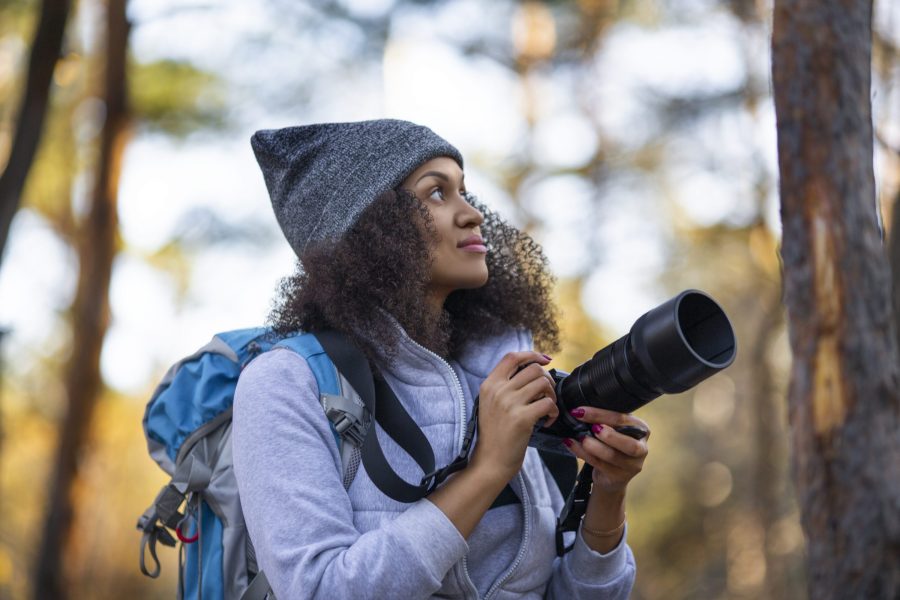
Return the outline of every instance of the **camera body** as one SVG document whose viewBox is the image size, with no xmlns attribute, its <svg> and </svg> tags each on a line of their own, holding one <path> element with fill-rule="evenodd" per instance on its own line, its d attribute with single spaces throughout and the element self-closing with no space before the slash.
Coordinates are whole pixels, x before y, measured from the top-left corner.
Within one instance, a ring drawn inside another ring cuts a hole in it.
<svg viewBox="0 0 900 600">
<path fill-rule="evenodd" d="M 579 407 L 589 406 L 624 413 L 630 413 L 663 394 L 683 392 L 732 364 L 736 355 L 736 338 L 728 317 L 721 308 L 709 295 L 697 290 L 686 290 L 641 316 L 626 335 L 600 350 L 589 360 L 578 366 L 571 374 L 554 369 L 549 372 L 554 381 L 560 416 L 549 428 L 537 423 L 529 444 L 537 448 L 568 453 L 562 443 L 564 438 L 577 438 L 590 433 L 590 426 L 572 417 L 570 411 Z"/>
<path fill-rule="evenodd" d="M 557 405 L 560 411 L 557 420 L 549 427 L 544 426 L 545 418 L 536 424 L 530 440 L 529 445 L 540 450 L 549 450 L 561 453 L 570 454 L 561 441 L 566 438 L 576 439 L 584 435 L 589 435 L 591 431 L 589 425 L 576 419 L 569 414 L 569 409 L 563 409 L 563 404 L 560 400 L 562 382 L 571 375 L 564 371 L 550 368 L 549 373 L 554 381 L 554 387 L 557 397 Z"/>
</svg>

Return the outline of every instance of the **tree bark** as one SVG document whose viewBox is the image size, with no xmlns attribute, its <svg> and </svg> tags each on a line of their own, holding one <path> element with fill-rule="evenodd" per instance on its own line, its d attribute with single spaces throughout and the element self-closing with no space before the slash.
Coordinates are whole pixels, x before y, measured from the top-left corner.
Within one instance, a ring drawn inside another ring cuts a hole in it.
<svg viewBox="0 0 900 600">
<path fill-rule="evenodd" d="M 126 0 L 109 0 L 107 7 L 107 33 L 105 83 L 106 120 L 101 134 L 99 159 L 90 210 L 78 239 L 80 266 L 78 285 L 72 308 L 73 336 L 71 357 L 67 366 L 66 387 L 68 398 L 68 412 L 62 426 L 35 579 L 34 598 L 67 598 L 68 587 L 65 582 L 63 555 L 69 545 L 73 521 L 73 487 L 77 477 L 79 455 L 87 438 L 93 411 L 102 388 L 100 369 L 100 355 L 109 320 L 109 289 L 113 262 L 118 246 L 117 193 L 124 149 L 129 135 L 130 121 L 126 95 L 126 56 L 130 26 L 126 16 Z"/>
<path fill-rule="evenodd" d="M 891 218 L 891 225 L 889 233 L 888 255 L 892 276 L 892 288 L 893 312 L 895 323 L 900 324 L 900 193 L 894 200 Z M 900 326 L 898 326 L 896 332 L 896 341 L 899 349 L 900 347 Z"/>
<path fill-rule="evenodd" d="M 793 469 L 808 546 L 809 597 L 814 598 L 900 598 L 900 394 L 897 389 L 900 372 L 892 311 L 890 273 L 877 222 L 873 167 L 873 139 L 870 94 L 871 35 L 872 5 L 870 0 L 775 0 L 772 53 L 779 161 L 785 295 L 794 360 L 789 393 L 789 418 L 793 431 Z"/>
<path fill-rule="evenodd" d="M 39 19 L 31 49 L 23 97 L 7 164 L 0 177 L 0 264 L 3 256 L 13 218 L 21 203 L 21 195 L 38 147 L 48 109 L 52 77 L 62 46 L 67 21 L 71 6 L 71 0 L 43 0 Z"/>
</svg>

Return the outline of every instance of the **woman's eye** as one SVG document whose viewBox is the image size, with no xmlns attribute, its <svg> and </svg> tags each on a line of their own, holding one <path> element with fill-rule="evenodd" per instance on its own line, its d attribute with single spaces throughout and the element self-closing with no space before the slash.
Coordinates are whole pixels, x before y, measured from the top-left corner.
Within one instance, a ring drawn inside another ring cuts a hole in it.
<svg viewBox="0 0 900 600">
<path fill-rule="evenodd" d="M 438 187 L 431 191 L 428 197 L 435 200 L 445 201 L 445 193 L 442 188 Z M 460 197 L 467 202 L 471 203 L 471 201 L 475 199 L 475 196 L 471 193 L 465 190 L 461 190 L 459 193 Z"/>
</svg>

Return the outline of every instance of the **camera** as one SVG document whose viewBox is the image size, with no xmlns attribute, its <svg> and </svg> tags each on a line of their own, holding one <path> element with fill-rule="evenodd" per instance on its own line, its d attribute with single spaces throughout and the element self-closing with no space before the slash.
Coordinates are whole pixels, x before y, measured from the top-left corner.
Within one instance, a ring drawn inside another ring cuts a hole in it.
<svg viewBox="0 0 900 600">
<path fill-rule="evenodd" d="M 719 305 L 707 294 L 690 288 L 645 313 L 634 324 L 627 334 L 600 350 L 590 359 L 573 370 L 571 374 L 554 369 L 549 372 L 554 381 L 560 415 L 551 426 L 536 425 L 529 444 L 535 447 L 569 454 L 561 442 L 565 438 L 576 438 L 590 433 L 590 426 L 572 417 L 570 411 L 581 406 L 589 406 L 624 413 L 630 413 L 662 395 L 686 391 L 733 363 L 736 352 L 736 338 L 728 317 Z M 643 433 L 637 430 L 625 433 L 637 437 Z"/>
</svg>

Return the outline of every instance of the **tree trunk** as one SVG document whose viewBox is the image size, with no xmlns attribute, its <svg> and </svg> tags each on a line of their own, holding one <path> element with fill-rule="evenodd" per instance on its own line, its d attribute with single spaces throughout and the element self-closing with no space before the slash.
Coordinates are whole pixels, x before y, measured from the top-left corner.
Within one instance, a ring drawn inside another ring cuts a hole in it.
<svg viewBox="0 0 900 600">
<path fill-rule="evenodd" d="M 78 238 L 80 266 L 78 285 L 72 308 L 73 336 L 71 357 L 67 366 L 66 387 L 68 398 L 68 413 L 62 427 L 35 580 L 34 597 L 41 600 L 67 597 L 62 557 L 69 543 L 73 520 L 72 486 L 76 480 L 79 454 L 87 437 L 94 407 L 101 390 L 100 355 L 109 320 L 109 290 L 113 261 L 118 247 L 117 194 L 123 154 L 129 133 L 129 117 L 126 95 L 126 54 L 130 27 L 126 15 L 126 0 L 109 0 L 107 8 L 107 35 L 105 81 L 106 120 L 101 135 L 101 147 L 90 211 Z"/>
<path fill-rule="evenodd" d="M 874 183 L 870 82 L 872 1 L 868 0 L 775 0 L 773 35 L 773 75 L 779 160 L 785 294 L 794 362 L 789 393 L 789 418 L 793 432 L 793 470 L 808 546 L 809 596 L 818 599 L 870 598 L 897 599 L 900 595 L 900 406 L 898 350 L 894 335 L 890 273 L 877 222 Z"/>
<path fill-rule="evenodd" d="M 40 140 L 48 108 L 51 82 L 56 63 L 61 51 L 71 0 L 44 0 L 41 5 L 40 16 L 31 49 L 23 97 L 7 164 L 0 177 L 0 263 L 5 248 L 13 218 L 20 205 L 21 195 Z"/>
</svg>

